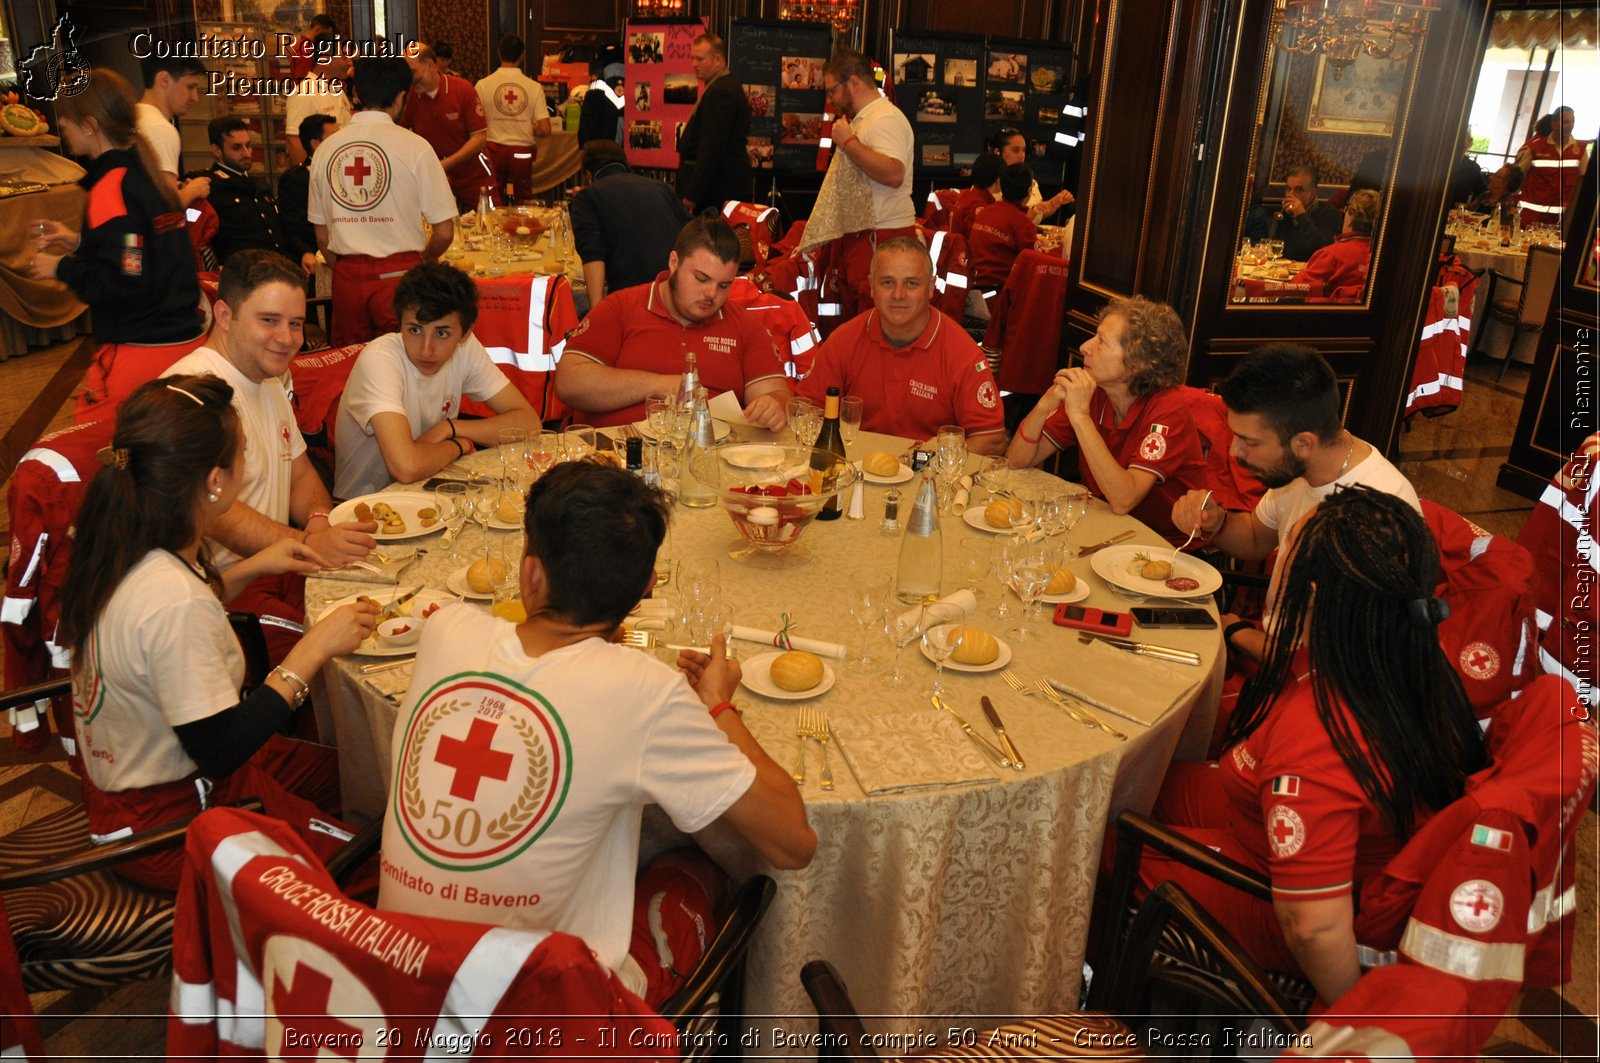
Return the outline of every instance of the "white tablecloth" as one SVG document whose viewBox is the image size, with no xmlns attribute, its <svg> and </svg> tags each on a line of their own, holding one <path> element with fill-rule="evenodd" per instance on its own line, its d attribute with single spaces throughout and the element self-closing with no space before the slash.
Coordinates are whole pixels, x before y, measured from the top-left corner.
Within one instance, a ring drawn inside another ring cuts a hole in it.
<svg viewBox="0 0 1600 1063">
<path fill-rule="evenodd" d="M 1219 633 L 1203 632 L 1160 631 L 1155 641 L 1198 651 L 1204 660 L 1186 703 L 1151 727 L 1104 715 L 1130 738 L 1125 743 L 1076 723 L 1038 696 L 1023 699 L 995 674 L 945 674 L 951 705 L 987 736 L 977 696 L 989 694 L 1028 764 L 1026 772 L 1002 771 L 996 783 L 875 797 L 863 795 L 836 747 L 830 751 L 837 789 L 826 794 L 817 787 L 818 753 L 812 745 L 804 797 L 820 843 L 812 865 L 797 872 L 773 872 L 738 840 L 713 828 L 696 839 L 738 879 L 757 872 L 773 874 L 780 888 L 754 945 L 745 1007 L 750 1015 L 807 1016 L 811 1012 L 797 977 L 802 963 L 824 956 L 842 971 L 863 1014 L 947 1016 L 1049 1013 L 1075 1007 L 1103 830 L 1117 810 L 1149 808 L 1175 749 L 1197 757 L 1209 735 L 1221 671 Z M 668 548 L 673 559 L 719 557 L 722 593 L 733 601 L 735 622 L 772 629 L 787 610 L 802 634 L 860 645 L 859 629 L 849 617 L 842 590 L 854 570 L 893 571 L 900 539 L 879 532 L 883 488 L 866 488 L 867 520 L 812 524 L 801 540 L 813 559 L 795 571 L 774 573 L 726 558 L 726 548 L 741 541 L 722 509 L 676 509 Z M 397 706 L 357 674 L 358 657 L 325 668 L 326 697 L 339 747 L 347 815 L 371 815 L 381 809 L 390 771 L 389 746 Z M 839 719 L 922 709 L 933 668 L 912 645 L 904 652 L 918 684 L 897 690 L 831 660 L 838 683 L 814 704 Z M 1036 642 L 1016 643 L 992 616 L 973 618 L 1012 643 L 1014 671 L 1069 678 L 1085 653 L 1073 630 L 1051 626 L 1047 606 Z M 746 723 L 768 751 L 787 767 L 797 758 L 796 706 L 740 692 Z M 1136 541 L 1159 547 L 1160 537 L 1136 522 L 1099 507 L 1073 533 L 1076 544 L 1098 542 L 1125 528 L 1138 528 Z M 951 515 L 942 521 L 947 593 L 961 587 L 955 568 L 961 537 L 983 535 Z M 1093 586 L 1088 605 L 1126 609 L 1081 558 L 1070 567 Z M 403 579 L 441 587 L 446 563 L 430 556 Z M 307 599 L 313 605 L 360 589 L 358 585 L 312 580 Z M 646 843 L 661 849 L 673 841 L 663 815 L 646 819 Z M 757 1022 L 767 1052 L 770 1026 L 814 1031 L 814 1019 Z M 864 433 L 851 454 L 905 443 Z M 984 582 L 984 610 L 996 603 L 993 577 Z M 907 1018 L 903 1030 L 934 1029 L 933 1022 Z M 493 464 L 493 452 L 468 458 L 469 465 Z M 741 641 L 734 646 L 746 658 L 761 648 Z M 1124 666 L 1136 673 L 1146 662 L 1129 655 Z M 462 547 L 482 541 L 469 529 Z M 873 650 L 893 652 L 880 635 Z"/>
<path fill-rule="evenodd" d="M 1505 249 L 1498 244 L 1498 237 L 1492 234 L 1459 230 L 1454 251 L 1464 265 L 1473 270 L 1485 272 L 1475 290 L 1472 314 L 1474 337 L 1478 336 L 1481 329 L 1488 328 L 1490 332 L 1482 333 L 1481 349 L 1495 358 L 1505 358 L 1511 328 L 1503 323 L 1489 321 L 1486 317 L 1490 270 L 1520 281 L 1525 273 L 1527 261 L 1527 245 L 1523 241 Z M 1510 353 L 1517 361 L 1529 364 L 1533 362 L 1539 335 L 1534 332 L 1525 332 L 1518 340 L 1515 350 Z M 1501 281 L 1495 294 L 1498 301 L 1515 300 L 1520 294 L 1519 288 Z"/>
</svg>

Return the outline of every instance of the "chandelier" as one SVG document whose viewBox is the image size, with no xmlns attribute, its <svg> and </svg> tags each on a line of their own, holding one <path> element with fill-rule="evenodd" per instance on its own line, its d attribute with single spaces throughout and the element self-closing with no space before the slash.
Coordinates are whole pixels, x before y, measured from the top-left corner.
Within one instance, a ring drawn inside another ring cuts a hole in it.
<svg viewBox="0 0 1600 1063">
<path fill-rule="evenodd" d="M 859 14 L 860 0 L 791 0 L 780 5 L 779 14 L 782 19 L 829 22 L 839 35 L 847 35 L 855 28 Z"/>
<path fill-rule="evenodd" d="M 1273 33 L 1279 47 L 1294 54 L 1309 55 L 1321 53 L 1332 70 L 1335 81 L 1340 79 L 1345 69 L 1362 54 L 1379 60 L 1408 61 L 1426 30 L 1429 14 L 1437 8 L 1438 0 L 1274 0 Z"/>
</svg>

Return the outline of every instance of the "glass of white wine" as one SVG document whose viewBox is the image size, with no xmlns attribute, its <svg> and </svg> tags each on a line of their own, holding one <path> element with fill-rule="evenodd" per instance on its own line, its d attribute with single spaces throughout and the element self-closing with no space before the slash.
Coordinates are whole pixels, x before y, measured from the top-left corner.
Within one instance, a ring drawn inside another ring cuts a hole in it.
<svg viewBox="0 0 1600 1063">
<path fill-rule="evenodd" d="M 847 395 L 842 398 L 840 404 L 840 434 L 847 448 L 853 445 L 859 433 L 864 412 L 864 400 L 861 396 Z"/>
</svg>

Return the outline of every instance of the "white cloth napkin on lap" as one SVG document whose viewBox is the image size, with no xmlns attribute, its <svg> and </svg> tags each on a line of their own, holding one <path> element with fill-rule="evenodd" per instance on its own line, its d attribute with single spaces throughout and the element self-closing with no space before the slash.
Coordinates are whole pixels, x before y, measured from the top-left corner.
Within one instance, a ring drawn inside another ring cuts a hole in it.
<svg viewBox="0 0 1600 1063">
<path fill-rule="evenodd" d="M 998 781 L 991 767 L 949 714 L 929 709 L 859 718 L 835 719 L 831 727 L 846 762 L 862 790 L 869 796 Z"/>
<path fill-rule="evenodd" d="M 1094 706 L 1132 717 L 1153 725 L 1179 704 L 1204 677 L 1202 669 L 1171 665 L 1153 658 L 1141 656 L 1096 641 L 1081 646 L 1069 665 L 1063 664 L 1046 675 L 1047 680 L 1060 691 Z"/>
<path fill-rule="evenodd" d="M 791 649 L 807 651 L 821 656 L 842 659 L 846 656 L 846 647 L 842 644 L 798 636 L 790 636 Z M 778 635 L 778 631 L 734 624 L 732 628 L 732 638 L 764 644 L 781 648 L 776 641 Z"/>
</svg>

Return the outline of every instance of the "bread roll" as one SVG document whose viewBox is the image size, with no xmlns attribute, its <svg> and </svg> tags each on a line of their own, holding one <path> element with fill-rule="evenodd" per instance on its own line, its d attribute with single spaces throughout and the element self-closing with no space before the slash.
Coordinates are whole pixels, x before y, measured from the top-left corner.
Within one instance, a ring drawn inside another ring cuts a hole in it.
<svg viewBox="0 0 1600 1063">
<path fill-rule="evenodd" d="M 770 678 L 775 685 L 786 691 L 798 692 L 812 689 L 820 683 L 824 676 L 823 663 L 817 655 L 804 651 L 788 651 L 773 659 L 770 669 Z"/>
<path fill-rule="evenodd" d="M 950 659 L 962 664 L 982 666 L 991 663 L 999 657 L 999 644 L 995 637 L 985 630 L 968 626 L 961 629 L 961 640 Z"/>
<path fill-rule="evenodd" d="M 885 477 L 893 477 L 899 472 L 900 462 L 894 455 L 883 451 L 876 451 L 866 456 L 862 461 L 863 472 L 876 476 Z"/>
<path fill-rule="evenodd" d="M 498 559 L 480 559 L 473 561 L 467 571 L 466 582 L 473 592 L 482 594 L 491 593 L 494 585 L 504 579 L 506 574 L 506 565 Z"/>
<path fill-rule="evenodd" d="M 1044 593 L 1048 595 L 1065 595 L 1073 592 L 1077 584 L 1077 579 L 1072 572 L 1065 568 L 1055 567 L 1053 573 Z"/>
<path fill-rule="evenodd" d="M 503 497 L 493 516 L 494 520 L 504 524 L 518 524 L 519 520 L 514 501 L 509 497 Z"/>
<path fill-rule="evenodd" d="M 1012 516 L 1021 516 L 1022 508 L 1020 502 L 1014 499 L 993 499 L 986 507 L 984 513 L 984 520 L 990 527 L 1004 529 L 1010 528 Z"/>
</svg>

